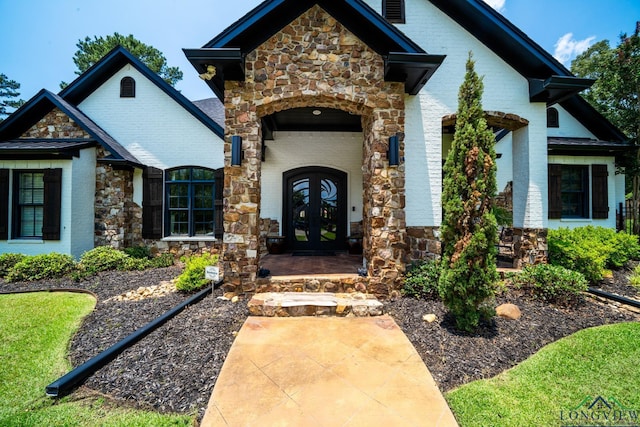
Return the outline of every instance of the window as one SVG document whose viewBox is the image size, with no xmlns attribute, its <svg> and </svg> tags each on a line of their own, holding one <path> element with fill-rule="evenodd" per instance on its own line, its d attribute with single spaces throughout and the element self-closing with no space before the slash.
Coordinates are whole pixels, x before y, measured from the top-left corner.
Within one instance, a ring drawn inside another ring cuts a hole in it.
<svg viewBox="0 0 640 427">
<path fill-rule="evenodd" d="M 44 203 L 44 182 L 43 178 L 44 174 L 41 170 L 40 172 L 15 172 L 15 189 L 14 196 L 16 199 L 16 207 L 14 211 L 16 228 L 16 237 L 21 238 L 41 238 L 42 234 Z"/>
<path fill-rule="evenodd" d="M 405 7 L 404 0 L 382 0 L 382 13 L 384 17 L 388 21 L 392 23 L 398 23 L 405 24 Z"/>
<path fill-rule="evenodd" d="M 547 127 L 550 128 L 558 128 L 559 126 L 559 121 L 558 110 L 552 107 L 547 109 Z"/>
<path fill-rule="evenodd" d="M 577 165 L 549 164 L 548 171 L 549 199 L 549 219 L 574 218 L 583 218 L 604 219 L 608 218 L 608 176 L 607 165 Z"/>
<path fill-rule="evenodd" d="M 9 191 L 9 182 L 10 174 L 8 169 L 0 169 L 0 240 L 15 239 L 29 239 L 60 240 L 61 181 L 62 169 L 20 170 L 13 170 L 13 180 L 12 195 Z M 11 227 L 9 227 L 9 209 L 10 205 L 12 210 L 12 220 Z M 8 235 L 11 229 L 11 236 Z"/>
<path fill-rule="evenodd" d="M 221 170 L 217 171 L 205 168 L 185 167 L 166 171 L 165 178 L 166 209 L 165 228 L 165 236 L 213 236 L 221 234 L 222 218 L 221 200 L 222 190 Z"/>
<path fill-rule="evenodd" d="M 120 86 L 120 98 L 132 97 L 131 98 L 135 97 L 135 80 L 131 77 L 125 77 L 121 79 Z"/>
</svg>

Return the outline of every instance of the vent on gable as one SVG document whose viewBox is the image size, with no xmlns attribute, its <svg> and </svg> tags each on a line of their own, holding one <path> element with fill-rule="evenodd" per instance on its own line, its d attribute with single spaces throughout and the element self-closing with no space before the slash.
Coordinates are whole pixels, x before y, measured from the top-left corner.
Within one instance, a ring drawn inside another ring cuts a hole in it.
<svg viewBox="0 0 640 427">
<path fill-rule="evenodd" d="M 405 23 L 405 4 L 404 0 L 382 0 L 382 11 L 384 18 L 388 21 L 392 23 Z"/>
<path fill-rule="evenodd" d="M 547 127 L 550 128 L 559 128 L 559 116 L 558 111 L 555 107 L 551 107 L 547 109 Z"/>
<path fill-rule="evenodd" d="M 135 80 L 131 77 L 125 77 L 121 79 L 120 86 L 120 97 L 135 97 Z"/>
</svg>

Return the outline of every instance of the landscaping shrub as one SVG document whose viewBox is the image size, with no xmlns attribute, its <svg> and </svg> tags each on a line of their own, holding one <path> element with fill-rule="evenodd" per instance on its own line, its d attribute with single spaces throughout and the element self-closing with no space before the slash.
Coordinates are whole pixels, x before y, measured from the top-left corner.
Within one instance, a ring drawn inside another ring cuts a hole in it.
<svg viewBox="0 0 640 427">
<path fill-rule="evenodd" d="M 545 264 L 539 264 L 537 265 L 528 265 L 519 273 L 514 273 L 510 277 L 515 287 L 524 289 L 532 293 L 533 295 L 546 301 L 561 304 L 569 304 L 575 301 L 581 293 L 587 289 L 588 284 L 583 274 L 560 266 Z"/>
<path fill-rule="evenodd" d="M 25 255 L 17 253 L 5 253 L 0 255 L 0 277 L 5 277 L 14 266 L 25 258 Z"/>
<path fill-rule="evenodd" d="M 182 291 L 192 291 L 200 289 L 204 287 L 211 282 L 205 278 L 205 267 L 217 265 L 218 259 L 218 255 L 212 255 L 208 253 L 201 254 L 203 255 L 182 258 L 185 263 L 185 268 L 181 275 L 178 278 L 176 284 L 176 289 Z"/>
<path fill-rule="evenodd" d="M 610 268 L 617 268 L 622 266 L 631 259 L 637 259 L 640 253 L 640 245 L 637 237 L 626 233 L 603 227 L 586 226 L 573 229 L 563 228 L 555 230 L 549 230 L 548 237 L 549 258 L 551 264 L 562 266 L 569 269 L 581 272 L 589 282 L 596 282 L 602 279 L 605 269 Z"/>
<path fill-rule="evenodd" d="M 408 296 L 419 298 L 434 299 L 438 297 L 438 282 L 440 274 L 440 266 L 441 264 L 439 260 L 431 259 L 433 260 L 420 260 L 410 265 L 404 279 L 403 293 Z"/>
<path fill-rule="evenodd" d="M 75 270 L 76 264 L 73 258 L 69 255 L 57 253 L 30 256 L 26 256 L 12 267 L 6 276 L 6 280 L 10 282 L 25 280 L 29 281 L 36 280 L 61 278 Z"/>
<path fill-rule="evenodd" d="M 124 252 L 129 256 L 133 258 L 142 259 L 150 259 L 151 255 L 149 247 L 145 246 L 136 246 L 134 247 L 129 247 L 124 249 Z"/>
<path fill-rule="evenodd" d="M 633 270 L 629 278 L 629 281 L 630 285 L 640 290 L 640 265 L 637 265 Z"/>
<path fill-rule="evenodd" d="M 99 246 L 86 252 L 81 256 L 80 261 L 83 270 L 87 275 L 91 275 L 101 271 L 122 269 L 125 263 L 125 259 L 129 256 L 122 251 L 121 251 L 110 246 Z"/>
</svg>

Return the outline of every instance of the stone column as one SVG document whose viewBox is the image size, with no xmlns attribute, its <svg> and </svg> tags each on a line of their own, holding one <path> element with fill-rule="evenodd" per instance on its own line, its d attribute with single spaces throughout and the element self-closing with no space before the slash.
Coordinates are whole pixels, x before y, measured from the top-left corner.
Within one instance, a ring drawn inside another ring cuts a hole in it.
<svg viewBox="0 0 640 427">
<path fill-rule="evenodd" d="M 370 292 L 389 295 L 389 290 L 399 288 L 400 278 L 405 270 L 406 237 L 405 204 L 405 179 L 403 161 L 401 160 L 399 166 L 389 166 L 387 154 L 390 136 L 397 134 L 400 139 L 400 156 L 402 160 L 404 143 L 403 124 L 403 98 L 398 96 L 392 110 L 374 110 L 372 117 L 365 119 L 366 127 L 366 138 L 363 152 L 364 224 L 364 254 L 368 264 L 368 274 L 372 279 Z"/>
<path fill-rule="evenodd" d="M 259 122 L 250 98 L 243 95 L 238 82 L 228 82 L 225 95 L 226 123 L 226 131 L 224 147 L 225 155 L 224 190 L 224 223 L 223 258 L 225 289 L 234 292 L 254 292 L 259 262 L 259 219 L 261 172 L 261 142 Z M 240 136 L 242 140 L 243 159 L 240 166 L 231 166 L 231 144 L 232 136 Z"/>
</svg>

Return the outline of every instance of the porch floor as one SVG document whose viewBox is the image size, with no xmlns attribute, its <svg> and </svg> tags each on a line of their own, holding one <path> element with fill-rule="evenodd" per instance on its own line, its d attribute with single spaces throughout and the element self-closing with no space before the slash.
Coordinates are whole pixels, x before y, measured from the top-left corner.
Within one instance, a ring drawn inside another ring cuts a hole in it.
<svg viewBox="0 0 640 427">
<path fill-rule="evenodd" d="M 345 275 L 358 275 L 358 268 L 362 268 L 362 255 L 352 255 L 347 253 L 336 252 L 336 255 L 328 256 L 295 256 L 291 253 L 265 255 L 261 260 L 261 267 L 270 271 L 271 277 L 286 276 L 299 276 L 322 275 L 324 276 L 336 274 Z"/>
</svg>

